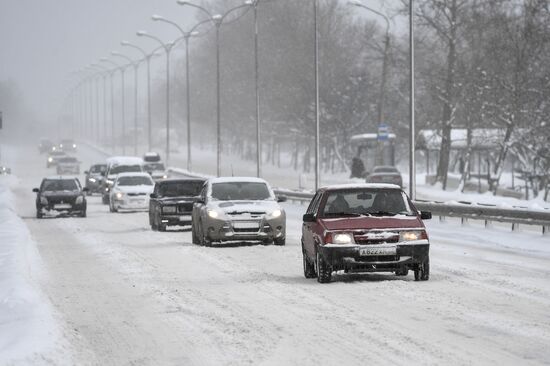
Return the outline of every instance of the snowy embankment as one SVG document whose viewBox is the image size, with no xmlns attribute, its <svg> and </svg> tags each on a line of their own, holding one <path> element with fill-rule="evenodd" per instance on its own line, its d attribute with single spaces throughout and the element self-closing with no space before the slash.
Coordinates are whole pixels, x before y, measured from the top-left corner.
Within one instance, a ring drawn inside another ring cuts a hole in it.
<svg viewBox="0 0 550 366">
<path fill-rule="evenodd" d="M 52 314 L 52 309 L 48 300 L 40 291 L 36 282 L 39 276 L 44 274 L 35 243 L 31 239 L 27 226 L 15 212 L 15 198 L 10 189 L 18 184 L 17 178 L 13 176 L 0 176 L 0 364 L 36 364 L 47 363 L 52 353 L 59 351 L 59 333 Z"/>
</svg>

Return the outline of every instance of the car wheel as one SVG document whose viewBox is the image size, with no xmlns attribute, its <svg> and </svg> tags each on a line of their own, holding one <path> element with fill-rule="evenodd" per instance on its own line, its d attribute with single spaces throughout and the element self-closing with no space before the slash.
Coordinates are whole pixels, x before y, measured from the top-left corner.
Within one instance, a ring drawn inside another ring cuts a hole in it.
<svg viewBox="0 0 550 366">
<path fill-rule="evenodd" d="M 317 275 L 317 279 L 319 283 L 329 283 L 331 280 L 332 270 L 319 253 L 317 251 L 316 260 Z"/>
<path fill-rule="evenodd" d="M 195 225 L 192 225 L 191 229 L 192 239 L 192 243 L 195 244 L 200 244 L 199 241 L 198 237 L 197 237 Z"/>
<path fill-rule="evenodd" d="M 286 239 L 284 238 L 278 238 L 274 239 L 274 245 L 279 246 L 284 246 L 286 242 Z"/>
<path fill-rule="evenodd" d="M 104 196 L 106 195 L 102 194 L 102 202 L 103 204 L 107 204 L 111 203 L 108 201 L 110 201 L 109 196 Z"/>
<path fill-rule="evenodd" d="M 302 250 L 303 254 L 303 264 L 304 276 L 309 279 L 311 278 L 315 278 L 316 276 L 314 263 L 311 263 L 311 262 L 308 258 L 306 253 L 305 250 Z"/>
<path fill-rule="evenodd" d="M 80 217 L 84 217 L 83 218 L 87 217 L 87 213 L 86 209 L 85 209 L 81 211 Z"/>
<path fill-rule="evenodd" d="M 427 258 L 424 262 L 418 265 L 414 272 L 415 281 L 425 281 L 429 280 L 430 271 L 430 267 L 429 258 Z"/>
<path fill-rule="evenodd" d="M 36 218 L 39 219 L 43 218 L 43 214 L 40 209 L 37 209 L 36 214 Z"/>
<path fill-rule="evenodd" d="M 200 243 L 202 246 L 211 247 L 212 245 L 212 243 L 206 235 L 205 236 L 203 225 L 201 220 L 199 223 L 200 232 L 199 237 Z"/>
</svg>

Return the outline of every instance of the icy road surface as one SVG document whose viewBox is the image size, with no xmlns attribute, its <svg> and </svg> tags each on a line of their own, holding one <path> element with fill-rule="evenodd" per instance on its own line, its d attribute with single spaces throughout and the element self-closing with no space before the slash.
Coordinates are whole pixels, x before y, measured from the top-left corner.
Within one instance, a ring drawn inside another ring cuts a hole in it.
<svg viewBox="0 0 550 366">
<path fill-rule="evenodd" d="M 79 365 L 275 365 L 454 364 L 549 364 L 550 359 L 550 239 L 537 233 L 511 233 L 505 228 L 486 229 L 475 226 L 463 227 L 453 222 L 430 221 L 432 276 L 429 282 L 414 282 L 412 274 L 405 278 L 387 274 L 337 275 L 331 284 L 323 285 L 303 277 L 300 244 L 300 219 L 306 207 L 287 203 L 288 233 L 287 246 L 225 246 L 206 248 L 193 245 L 188 231 L 162 233 L 150 231 L 146 213 L 110 213 L 97 196 L 88 199 L 88 218 L 35 219 L 33 187 L 38 186 L 41 178 L 54 172 L 45 168 L 45 157 L 37 154 L 35 146 L 14 152 L 10 164 L 22 183 L 14 191 L 18 204 L 18 212 L 28 226 L 48 274 L 37 279 L 53 306 L 64 336 L 71 345 L 71 355 Z M 83 147 L 79 153 L 83 171 L 104 157 Z M 44 360 L 45 364 L 63 363 L 59 360 Z"/>
</svg>

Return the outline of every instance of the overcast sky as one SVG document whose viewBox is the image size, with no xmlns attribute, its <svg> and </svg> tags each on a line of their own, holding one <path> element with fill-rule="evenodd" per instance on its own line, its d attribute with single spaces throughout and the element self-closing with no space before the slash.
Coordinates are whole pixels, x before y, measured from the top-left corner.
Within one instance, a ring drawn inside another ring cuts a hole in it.
<svg viewBox="0 0 550 366">
<path fill-rule="evenodd" d="M 70 84 L 69 73 L 109 55 L 112 50 L 121 51 L 132 57 L 139 56 L 131 49 L 120 47 L 120 40 L 128 40 L 134 42 L 146 49 L 157 47 L 153 41 L 136 37 L 135 32 L 142 29 L 169 41 L 179 37 L 177 30 L 168 25 L 150 20 L 151 14 L 160 14 L 185 26 L 194 24 L 193 12 L 176 4 L 175 0 L 0 0 L 0 80 L 14 80 L 19 87 L 25 100 L 38 118 L 55 119 L 64 94 Z M 375 8 L 380 9 L 381 0 L 372 0 L 364 2 Z"/>
<path fill-rule="evenodd" d="M 179 36 L 177 31 L 166 24 L 160 24 L 149 19 L 152 14 L 159 14 L 179 22 L 182 26 L 193 21 L 192 13 L 176 4 L 175 0 L 16 0 L 0 0 L 0 80 L 13 80 L 18 84 L 26 100 L 37 114 L 54 118 L 60 103 L 60 93 L 71 84 L 67 78 L 69 72 L 94 62 L 109 54 L 112 50 L 123 51 L 130 56 L 138 56 L 133 50 L 125 48 L 121 49 L 120 40 L 134 41 L 148 50 L 156 46 L 153 41 L 135 37 L 135 31 L 143 29 L 155 34 L 168 41 Z"/>
</svg>

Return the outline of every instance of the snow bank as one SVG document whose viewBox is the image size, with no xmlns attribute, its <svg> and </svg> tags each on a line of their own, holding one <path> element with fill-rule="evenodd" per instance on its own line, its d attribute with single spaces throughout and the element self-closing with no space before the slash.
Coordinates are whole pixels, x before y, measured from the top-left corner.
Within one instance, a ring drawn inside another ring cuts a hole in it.
<svg viewBox="0 0 550 366">
<path fill-rule="evenodd" d="M 36 247 L 25 224 L 14 211 L 15 199 L 10 189 L 18 184 L 17 178 L 13 176 L 0 176 L 0 364 L 22 363 L 27 364 L 39 364 L 46 363 L 47 355 L 52 351 L 57 339 L 59 338 L 49 303 L 43 294 L 35 287 L 33 275 L 41 275 L 41 269 L 39 257 Z"/>
</svg>

